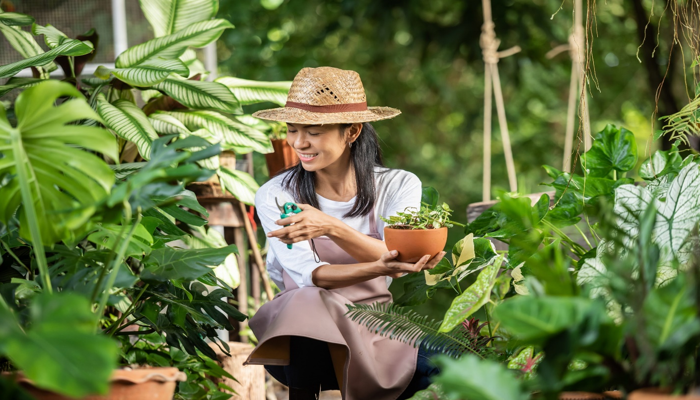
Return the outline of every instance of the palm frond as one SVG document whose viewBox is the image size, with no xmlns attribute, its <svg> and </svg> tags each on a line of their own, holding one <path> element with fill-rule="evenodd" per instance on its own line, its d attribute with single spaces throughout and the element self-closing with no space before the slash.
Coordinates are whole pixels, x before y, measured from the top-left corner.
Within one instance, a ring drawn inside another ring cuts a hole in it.
<svg viewBox="0 0 700 400">
<path fill-rule="evenodd" d="M 472 337 L 469 331 L 460 328 L 446 333 L 439 332 L 440 322 L 407 309 L 391 303 L 375 303 L 373 304 L 364 304 L 348 305 L 349 310 L 346 314 L 351 320 L 362 325 L 374 333 L 410 344 L 415 347 L 422 346 L 428 350 L 442 353 L 454 357 L 458 357 L 469 351 L 483 358 L 481 347 L 490 341 Z"/>
</svg>

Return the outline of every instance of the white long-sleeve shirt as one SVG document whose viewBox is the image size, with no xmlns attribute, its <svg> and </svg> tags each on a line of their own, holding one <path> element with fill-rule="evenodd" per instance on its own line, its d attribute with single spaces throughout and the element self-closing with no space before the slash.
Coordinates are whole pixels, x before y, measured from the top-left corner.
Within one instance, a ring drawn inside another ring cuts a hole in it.
<svg viewBox="0 0 700 400">
<path fill-rule="evenodd" d="M 374 209 L 377 227 L 382 239 L 385 223 L 379 218 L 393 216 L 409 207 L 420 207 L 421 197 L 421 181 L 413 174 L 403 170 L 376 167 L 374 172 L 377 195 Z M 288 249 L 286 245 L 276 238 L 269 238 L 270 244 L 267 260 L 267 269 L 271 278 L 281 290 L 284 290 L 282 271 L 286 271 L 299 287 L 315 286 L 312 280 L 312 271 L 328 262 L 316 262 L 309 241 L 294 243 L 292 249 Z M 282 185 L 285 174 L 280 174 L 263 185 L 256 194 L 255 205 L 265 233 L 283 228 L 275 223 L 281 216 L 275 202 L 276 195 L 281 201 L 294 199 L 293 195 L 285 190 Z M 355 197 L 347 202 L 332 201 L 317 195 L 320 210 L 329 215 L 339 219 L 352 228 L 364 234 L 370 234 L 370 226 L 368 216 L 348 218 L 343 217 L 354 207 Z"/>
</svg>

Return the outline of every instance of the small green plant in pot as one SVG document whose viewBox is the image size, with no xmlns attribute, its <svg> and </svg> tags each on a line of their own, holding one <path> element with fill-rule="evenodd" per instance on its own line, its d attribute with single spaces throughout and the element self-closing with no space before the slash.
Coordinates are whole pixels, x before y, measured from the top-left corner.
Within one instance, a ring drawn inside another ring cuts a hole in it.
<svg viewBox="0 0 700 400">
<path fill-rule="evenodd" d="M 397 250 L 399 254 L 397 260 L 404 262 L 416 262 L 422 257 L 426 255 L 434 256 L 444 249 L 447 240 L 448 232 L 447 228 L 451 227 L 455 224 L 461 225 L 449 220 L 452 211 L 446 203 L 439 204 L 437 191 L 433 188 L 429 187 L 423 189 L 422 203 L 420 208 L 407 208 L 402 212 L 398 212 L 396 216 L 392 216 L 388 218 L 380 217 L 387 225 L 384 230 L 384 237 L 388 250 Z"/>
</svg>

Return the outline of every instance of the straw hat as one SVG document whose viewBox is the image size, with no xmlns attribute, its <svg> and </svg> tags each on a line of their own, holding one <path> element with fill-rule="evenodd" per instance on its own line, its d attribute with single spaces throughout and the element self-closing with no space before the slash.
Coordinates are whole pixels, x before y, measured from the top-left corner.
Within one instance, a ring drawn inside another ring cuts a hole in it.
<svg viewBox="0 0 700 400">
<path fill-rule="evenodd" d="M 400 114 L 399 110 L 387 107 L 367 107 L 365 91 L 358 72 L 328 67 L 318 68 L 304 68 L 295 76 L 290 89 L 285 107 L 266 110 L 255 112 L 252 116 L 263 119 L 299 124 L 313 125 L 368 122 L 392 118 Z"/>
</svg>

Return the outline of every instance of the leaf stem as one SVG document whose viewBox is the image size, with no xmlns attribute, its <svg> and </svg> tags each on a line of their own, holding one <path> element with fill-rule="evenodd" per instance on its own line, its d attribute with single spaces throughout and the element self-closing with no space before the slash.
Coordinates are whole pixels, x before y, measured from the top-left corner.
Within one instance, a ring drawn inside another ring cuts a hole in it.
<svg viewBox="0 0 700 400">
<path fill-rule="evenodd" d="M 589 247 L 590 248 L 592 249 L 593 247 L 588 239 L 584 233 L 577 224 L 574 224 L 574 226 L 581 235 L 582 237 Z"/>
<path fill-rule="evenodd" d="M 43 288 L 49 293 L 53 293 L 46 256 L 40 229 L 38 222 L 37 212 L 35 208 L 35 200 L 41 201 L 41 194 L 38 190 L 36 200 L 32 194 L 30 184 L 30 180 L 36 183 L 36 177 L 29 174 L 25 167 L 29 165 L 28 158 L 22 145 L 22 139 L 19 130 L 15 129 L 10 129 L 10 137 L 17 167 L 16 170 L 19 183 L 24 212 L 26 217 L 27 224 L 29 228 L 32 246 L 40 273 Z"/>
<path fill-rule="evenodd" d="M 5 241 L 0 241 L 5 249 L 18 264 L 28 271 L 29 275 L 30 280 L 31 279 L 33 275 L 32 270 L 25 265 L 16 255 Z"/>
<path fill-rule="evenodd" d="M 125 253 L 131 238 L 140 223 L 142 216 L 140 212 L 140 206 L 137 211 L 136 219 L 134 222 L 125 238 L 120 243 L 116 256 L 111 264 L 112 264 L 112 269 L 109 276 L 107 284 L 104 290 L 96 313 L 97 322 L 97 328 L 99 328 L 99 321 L 101 318 L 107 301 L 109 297 L 109 293 L 114 284 L 115 281 Z M 128 214 L 132 213 L 129 205 L 126 209 Z"/>
<path fill-rule="evenodd" d="M 139 300 L 150 284 L 145 284 L 144 286 L 134 299 L 129 307 L 116 322 L 109 326 L 106 330 L 109 336 L 114 335 L 114 332 L 127 317 L 132 313 L 134 309 L 136 304 Z"/>
</svg>

